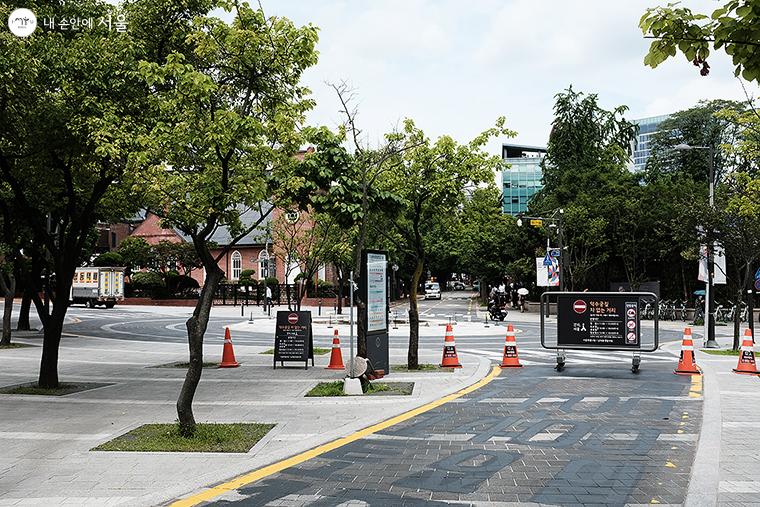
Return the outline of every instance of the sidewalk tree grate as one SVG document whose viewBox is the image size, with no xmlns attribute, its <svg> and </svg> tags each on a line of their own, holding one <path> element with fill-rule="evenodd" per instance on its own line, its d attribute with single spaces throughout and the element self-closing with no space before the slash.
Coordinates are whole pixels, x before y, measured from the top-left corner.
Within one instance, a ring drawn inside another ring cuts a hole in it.
<svg viewBox="0 0 760 507">
<path fill-rule="evenodd" d="M 0 388 L 0 394 L 23 395 L 63 396 L 75 393 L 82 392 L 109 386 L 114 385 L 113 383 L 94 383 L 90 382 L 70 383 L 61 383 L 58 388 L 40 388 L 36 382 L 25 383 L 8 386 Z"/>
<path fill-rule="evenodd" d="M 169 424 L 145 424 L 96 447 L 92 451 L 160 452 L 205 452 L 228 453 L 246 453 L 270 431 L 276 425 L 257 423 L 198 423 L 193 437 L 187 438 L 180 435 L 178 422 Z"/>
<path fill-rule="evenodd" d="M 376 381 L 369 384 L 369 390 L 363 394 L 370 396 L 386 396 L 411 395 L 414 387 L 414 382 L 378 382 Z M 344 381 L 335 381 L 333 382 L 320 382 L 305 395 L 305 397 L 321 397 L 344 396 Z"/>
</svg>

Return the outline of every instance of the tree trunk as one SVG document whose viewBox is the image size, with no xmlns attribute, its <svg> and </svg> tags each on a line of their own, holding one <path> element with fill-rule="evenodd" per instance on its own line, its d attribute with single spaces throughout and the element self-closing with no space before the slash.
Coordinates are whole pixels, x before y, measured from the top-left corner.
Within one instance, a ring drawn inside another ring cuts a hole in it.
<svg viewBox="0 0 760 507">
<path fill-rule="evenodd" d="M 419 366 L 418 349 L 419 339 L 419 314 L 417 298 L 417 290 L 423 269 L 423 263 L 421 258 L 418 258 L 412 278 L 410 290 L 409 322 L 410 328 L 408 356 L 408 362 L 407 366 L 409 370 L 417 369 Z"/>
<path fill-rule="evenodd" d="M 18 331 L 28 331 L 31 329 L 29 317 L 30 316 L 31 302 L 32 298 L 29 289 L 25 287 L 23 293 L 19 312 L 19 316 L 16 329 Z"/>
<path fill-rule="evenodd" d="M 57 368 L 58 364 L 59 348 L 64 321 L 68 304 L 68 298 L 57 298 L 53 303 L 53 309 L 50 315 L 45 318 L 41 315 L 43 322 L 43 346 L 38 383 L 39 387 L 55 389 L 59 387 L 58 371 Z"/>
<path fill-rule="evenodd" d="M 736 310 L 734 313 L 733 325 L 734 329 L 733 346 L 733 350 L 738 350 L 740 345 L 741 323 L 740 316 L 741 318 L 741 304 L 743 301 L 743 287 L 744 286 L 740 285 L 737 291 Z"/>
<path fill-rule="evenodd" d="M 345 281 L 342 269 L 338 278 L 338 283 L 337 306 L 337 314 L 342 314 L 343 304 L 343 297 Z"/>
<path fill-rule="evenodd" d="M 209 319 L 210 312 L 213 302 L 214 293 L 225 273 L 215 264 L 211 266 L 206 266 L 207 277 L 192 316 L 185 322 L 188 333 L 189 357 L 189 367 L 177 401 L 177 411 L 181 435 L 185 437 L 193 437 L 196 426 L 192 408 L 192 401 L 202 374 L 203 356 L 203 342 Z"/>
<path fill-rule="evenodd" d="M 4 294 L 4 306 L 2 328 L 2 336 L 0 339 L 0 346 L 7 346 L 11 344 L 11 317 L 15 293 L 16 287 L 16 282 L 14 274 L 7 274 L 8 281 L 6 282 L 4 274 L 0 273 L 0 289 Z"/>
</svg>

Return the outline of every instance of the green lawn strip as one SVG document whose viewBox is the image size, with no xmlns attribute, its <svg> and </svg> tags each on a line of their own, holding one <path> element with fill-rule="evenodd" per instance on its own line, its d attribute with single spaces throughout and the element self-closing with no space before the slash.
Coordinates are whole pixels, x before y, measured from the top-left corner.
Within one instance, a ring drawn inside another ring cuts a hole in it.
<svg viewBox="0 0 760 507">
<path fill-rule="evenodd" d="M 40 395 L 53 396 L 61 396 L 106 386 L 111 385 L 106 383 L 80 383 L 76 384 L 70 383 L 60 383 L 58 388 L 43 388 L 38 386 L 36 382 L 10 386 L 4 388 L 0 388 L 0 394 Z"/>
<path fill-rule="evenodd" d="M 370 383 L 369 390 L 364 394 L 369 395 L 410 395 L 413 390 L 414 383 L 398 382 L 379 382 L 375 381 Z M 305 395 L 307 397 L 318 397 L 345 396 L 343 389 L 343 381 L 335 381 L 333 382 L 322 382 L 318 384 Z"/>
<path fill-rule="evenodd" d="M 15 342 L 7 345 L 0 345 L 0 350 L 7 349 L 12 349 L 30 347 L 35 347 L 35 345 L 20 343 Z"/>
<path fill-rule="evenodd" d="M 329 348 L 314 347 L 314 355 L 324 355 L 330 352 L 332 350 Z M 272 355 L 274 354 L 274 350 L 275 349 L 271 348 L 265 351 L 259 353 L 261 354 L 265 354 Z"/>
<path fill-rule="evenodd" d="M 193 437 L 187 438 L 180 435 L 178 423 L 169 424 L 146 424 L 92 449 L 94 451 L 130 451 L 153 452 L 211 452 L 246 453 L 273 428 L 275 424 L 243 423 L 198 423 Z"/>
<path fill-rule="evenodd" d="M 426 363 L 420 363 L 416 369 L 408 369 L 407 365 L 401 364 L 391 365 L 390 368 L 391 372 L 406 372 L 410 373 L 421 372 L 453 372 L 455 368 L 442 368 L 436 364 Z"/>
<path fill-rule="evenodd" d="M 176 368 L 187 369 L 189 366 L 189 362 L 172 362 L 174 363 L 159 364 L 161 365 L 151 366 L 151 368 Z M 220 363 L 216 362 L 203 362 L 202 368 L 218 368 Z"/>
<path fill-rule="evenodd" d="M 700 350 L 705 353 L 713 355 L 734 356 L 738 356 L 741 352 L 741 350 L 721 349 L 704 349 L 704 348 Z"/>
</svg>

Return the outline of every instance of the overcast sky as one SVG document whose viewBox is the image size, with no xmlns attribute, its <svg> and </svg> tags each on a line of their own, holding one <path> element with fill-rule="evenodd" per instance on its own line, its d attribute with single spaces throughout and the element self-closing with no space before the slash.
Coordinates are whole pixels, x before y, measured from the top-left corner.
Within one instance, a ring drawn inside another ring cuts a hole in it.
<svg viewBox="0 0 760 507">
<path fill-rule="evenodd" d="M 267 14 L 287 17 L 300 25 L 310 22 L 320 28 L 319 63 L 303 77 L 318 103 L 309 118 L 311 123 L 335 126 L 339 120 L 337 100 L 325 83 L 346 80 L 354 87 L 360 99 L 360 124 L 373 143 L 405 117 L 410 117 L 432 137 L 446 133 L 463 142 L 492 125 L 497 116 L 506 116 L 508 127 L 518 132 L 517 142 L 534 145 L 546 144 L 552 119 L 553 95 L 571 85 L 577 90 L 598 94 L 603 107 L 630 106 L 629 119 L 670 113 L 691 106 L 701 99 L 723 98 L 744 99 L 744 94 L 727 57 L 719 53 L 709 60 L 713 70 L 705 78 L 680 55 L 653 70 L 642 63 L 649 44 L 636 25 L 647 6 L 666 4 L 666 0 L 447 0 L 261 0 Z M 688 0 L 681 3 L 693 9 L 711 13 L 720 3 L 712 0 Z M 490 145 L 499 154 L 501 139 Z"/>
</svg>

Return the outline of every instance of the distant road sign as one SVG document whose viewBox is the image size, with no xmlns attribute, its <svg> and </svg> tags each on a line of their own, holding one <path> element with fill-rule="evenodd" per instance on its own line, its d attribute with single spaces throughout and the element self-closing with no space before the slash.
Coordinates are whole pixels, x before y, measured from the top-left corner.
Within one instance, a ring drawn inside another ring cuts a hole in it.
<svg viewBox="0 0 760 507">
<path fill-rule="evenodd" d="M 548 254 L 544 257 L 543 264 L 545 266 L 551 266 L 553 263 L 551 258 L 549 254 Z"/>
<path fill-rule="evenodd" d="M 586 311 L 587 307 L 586 302 L 582 300 L 576 300 L 574 303 L 573 307 L 574 311 L 578 314 L 582 314 Z"/>
<path fill-rule="evenodd" d="M 543 220 L 539 219 L 531 219 L 529 223 L 530 223 L 530 226 L 537 227 L 541 227 L 543 224 Z"/>
</svg>

